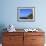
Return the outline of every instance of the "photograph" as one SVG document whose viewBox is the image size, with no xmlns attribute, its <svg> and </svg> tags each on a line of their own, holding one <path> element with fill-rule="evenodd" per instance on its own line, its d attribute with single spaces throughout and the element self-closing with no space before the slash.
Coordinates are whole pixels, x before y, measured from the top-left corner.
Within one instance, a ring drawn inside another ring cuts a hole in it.
<svg viewBox="0 0 46 46">
<path fill-rule="evenodd" d="M 35 19 L 34 20 L 35 16 L 35 12 L 34 14 L 35 10 L 34 12 L 34 7 L 18 7 L 17 12 L 17 20 L 20 21 L 34 21 Z"/>
</svg>

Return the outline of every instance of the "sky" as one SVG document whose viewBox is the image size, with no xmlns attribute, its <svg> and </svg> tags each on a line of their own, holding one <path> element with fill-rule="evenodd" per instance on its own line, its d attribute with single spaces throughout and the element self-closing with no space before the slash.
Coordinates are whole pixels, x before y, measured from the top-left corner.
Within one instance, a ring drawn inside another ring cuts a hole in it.
<svg viewBox="0 0 46 46">
<path fill-rule="evenodd" d="M 20 9 L 20 16 L 23 17 L 27 17 L 28 15 L 32 13 L 32 9 Z"/>
</svg>

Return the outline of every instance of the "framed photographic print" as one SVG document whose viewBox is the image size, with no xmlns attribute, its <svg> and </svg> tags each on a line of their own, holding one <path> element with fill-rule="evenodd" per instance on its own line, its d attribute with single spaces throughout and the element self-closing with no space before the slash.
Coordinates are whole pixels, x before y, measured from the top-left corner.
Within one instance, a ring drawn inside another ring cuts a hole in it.
<svg viewBox="0 0 46 46">
<path fill-rule="evenodd" d="M 22 21 L 27 22 L 25 21 L 29 22 L 28 21 L 30 22 L 35 21 L 35 8 L 33 7 L 18 7 L 17 10 L 17 20 L 20 21 L 24 22 Z"/>
</svg>

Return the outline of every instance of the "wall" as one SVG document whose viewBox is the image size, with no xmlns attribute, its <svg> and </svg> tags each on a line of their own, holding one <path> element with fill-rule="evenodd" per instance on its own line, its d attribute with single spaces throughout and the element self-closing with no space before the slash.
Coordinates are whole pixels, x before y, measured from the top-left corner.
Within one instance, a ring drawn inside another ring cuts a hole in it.
<svg viewBox="0 0 46 46">
<path fill-rule="evenodd" d="M 44 29 L 45 31 L 46 25 L 46 20 L 45 22 L 46 18 L 46 8 L 45 3 L 46 5 L 46 0 L 16 0 L 18 1 L 14 0 L 1 0 L 1 9 L 0 22 L 0 26 L 2 24 L 6 26 L 10 24 L 12 24 L 17 28 L 30 28 L 28 27 L 32 28 L 31 27 L 35 28 L 39 27 Z M 17 7 L 24 7 L 22 6 L 29 7 L 33 7 L 31 6 L 35 7 L 35 22 L 18 22 L 17 19 Z"/>
<path fill-rule="evenodd" d="M 46 5 L 45 7 L 46 1 L 38 0 L 1 0 L 1 9 L 0 22 L 0 26 L 2 24 L 6 26 L 10 24 L 12 24 L 17 28 L 27 28 L 31 27 L 29 28 L 34 27 L 40 27 L 45 29 L 46 27 L 46 20 L 45 22 L 46 18 Z M 23 7 L 23 6 L 27 7 L 31 7 L 31 6 L 35 7 L 35 22 L 18 22 L 17 19 L 17 7 Z"/>
<path fill-rule="evenodd" d="M 36 27 L 42 28 L 46 33 L 46 7 L 45 3 L 46 5 L 46 0 L 0 0 L 0 26 L 1 28 L 4 27 L 2 28 L 9 26 L 7 25 L 12 24 L 17 28 L 38 28 Z M 31 6 L 35 7 L 35 22 L 18 22 L 17 19 L 17 7 L 23 7 L 23 6 L 27 7 L 31 7 Z M 0 31 L 1 31 L 1 30 L 0 29 Z"/>
</svg>

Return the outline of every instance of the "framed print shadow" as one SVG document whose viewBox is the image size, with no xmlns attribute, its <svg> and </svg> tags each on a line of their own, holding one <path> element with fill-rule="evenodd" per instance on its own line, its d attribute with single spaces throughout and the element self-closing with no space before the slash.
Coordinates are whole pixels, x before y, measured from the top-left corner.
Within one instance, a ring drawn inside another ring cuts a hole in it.
<svg viewBox="0 0 46 46">
<path fill-rule="evenodd" d="M 26 22 L 30 21 L 29 22 L 35 21 L 35 7 L 18 7 L 17 10 L 17 20 L 19 21 Z"/>
</svg>

